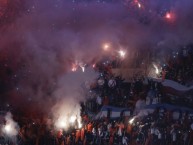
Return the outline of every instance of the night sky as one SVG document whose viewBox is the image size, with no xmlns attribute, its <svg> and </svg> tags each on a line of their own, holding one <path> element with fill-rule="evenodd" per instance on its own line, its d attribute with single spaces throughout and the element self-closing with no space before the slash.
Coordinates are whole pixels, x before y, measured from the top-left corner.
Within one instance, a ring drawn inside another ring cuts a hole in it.
<svg viewBox="0 0 193 145">
<path fill-rule="evenodd" d="M 1 103 L 8 103 L 15 107 L 29 107 L 30 103 L 32 108 L 48 104 L 52 104 L 53 100 L 57 97 L 56 92 L 62 88 L 60 80 L 71 68 L 72 63 L 78 60 L 87 63 L 92 63 L 100 59 L 104 54 L 102 47 L 104 43 L 110 43 L 113 49 L 116 50 L 123 48 L 131 52 L 136 50 L 151 49 L 167 51 L 169 49 L 177 49 L 182 46 L 192 43 L 193 37 L 193 0 L 0 0 L 0 91 Z"/>
</svg>

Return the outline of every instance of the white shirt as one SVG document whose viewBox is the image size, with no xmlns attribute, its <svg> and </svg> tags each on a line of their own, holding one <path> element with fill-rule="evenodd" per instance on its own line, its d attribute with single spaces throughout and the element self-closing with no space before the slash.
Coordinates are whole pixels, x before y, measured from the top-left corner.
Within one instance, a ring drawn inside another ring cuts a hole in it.
<svg viewBox="0 0 193 145">
<path fill-rule="evenodd" d="M 155 134 L 155 128 L 151 128 L 150 131 L 151 134 Z"/>
<path fill-rule="evenodd" d="M 172 134 L 172 140 L 175 141 L 176 141 L 176 133 L 174 131 Z"/>
<path fill-rule="evenodd" d="M 122 141 L 123 145 L 128 145 L 127 142 L 128 138 L 125 136 L 123 136 Z"/>
<path fill-rule="evenodd" d="M 158 139 L 162 139 L 162 135 L 159 131 L 158 138 Z"/>
<path fill-rule="evenodd" d="M 92 130 L 93 135 L 96 135 L 96 131 L 94 127 Z"/>
<path fill-rule="evenodd" d="M 122 136 L 122 132 L 121 128 L 119 128 L 118 133 L 119 136 Z"/>
<path fill-rule="evenodd" d="M 155 135 L 157 135 L 158 136 L 160 132 L 159 131 L 158 129 L 155 129 L 155 133 L 154 131 Z"/>
<path fill-rule="evenodd" d="M 176 133 L 174 129 L 172 129 L 170 133 L 171 133 L 172 137 L 172 141 L 176 141 Z"/>
<path fill-rule="evenodd" d="M 100 96 L 97 96 L 97 97 L 96 101 L 98 105 L 101 105 L 102 104 L 102 100 Z"/>
<path fill-rule="evenodd" d="M 110 122 L 107 126 L 108 131 L 110 132 L 110 130 L 112 126 L 112 124 Z"/>
</svg>

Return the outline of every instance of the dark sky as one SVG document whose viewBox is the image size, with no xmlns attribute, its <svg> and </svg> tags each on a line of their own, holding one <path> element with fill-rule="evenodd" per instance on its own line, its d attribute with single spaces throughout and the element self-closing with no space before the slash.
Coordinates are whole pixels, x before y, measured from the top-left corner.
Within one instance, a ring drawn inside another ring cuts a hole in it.
<svg viewBox="0 0 193 145">
<path fill-rule="evenodd" d="M 55 97 L 55 93 L 58 89 L 63 87 L 58 81 L 67 71 L 71 69 L 71 63 L 76 60 L 83 61 L 86 63 L 91 63 L 101 58 L 104 54 L 101 48 L 104 43 L 111 43 L 113 49 L 117 50 L 123 48 L 131 52 L 136 50 L 140 50 L 145 48 L 154 49 L 158 49 L 166 51 L 168 49 L 176 49 L 181 46 L 192 43 L 193 37 L 193 0 L 100 0 L 0 0 L 0 96 L 2 100 L 16 106 L 25 106 L 26 102 L 30 102 L 30 104 L 40 104 L 46 100 L 48 103 Z"/>
</svg>

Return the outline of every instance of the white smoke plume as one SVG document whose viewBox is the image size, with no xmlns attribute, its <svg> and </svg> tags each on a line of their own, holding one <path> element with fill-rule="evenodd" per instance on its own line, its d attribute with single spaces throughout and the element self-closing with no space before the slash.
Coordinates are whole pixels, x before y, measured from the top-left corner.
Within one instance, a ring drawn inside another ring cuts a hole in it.
<svg viewBox="0 0 193 145">
<path fill-rule="evenodd" d="M 14 142 L 16 142 L 16 137 L 18 134 L 19 128 L 19 124 L 18 126 L 17 122 L 14 121 L 11 113 L 9 112 L 8 112 L 5 117 L 5 124 L 2 129 L 3 134 L 7 137 L 9 138 Z"/>
<path fill-rule="evenodd" d="M 84 73 L 80 70 L 75 71 L 77 72 L 70 72 L 59 78 L 58 82 L 60 87 L 55 91 L 54 95 L 57 99 L 56 105 L 52 108 L 52 113 L 54 120 L 56 129 L 68 129 L 71 125 L 75 126 L 78 128 L 82 127 L 81 126 L 81 122 L 80 111 L 81 110 L 80 103 L 86 101 L 86 96 L 84 93 L 83 88 L 85 84 L 85 82 L 89 82 L 94 80 L 95 78 L 96 80 L 97 74 L 90 68 L 86 68 Z"/>
</svg>

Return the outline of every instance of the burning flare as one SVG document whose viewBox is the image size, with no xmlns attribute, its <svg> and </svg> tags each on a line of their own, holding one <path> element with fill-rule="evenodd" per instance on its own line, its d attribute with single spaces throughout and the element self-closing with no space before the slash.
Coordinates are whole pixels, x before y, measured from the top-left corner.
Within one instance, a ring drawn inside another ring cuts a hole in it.
<svg viewBox="0 0 193 145">
<path fill-rule="evenodd" d="M 109 43 L 105 43 L 103 46 L 103 50 L 106 51 L 108 51 L 110 47 L 110 44 Z"/>
<path fill-rule="evenodd" d="M 17 135 L 18 133 L 19 127 L 17 123 L 12 119 L 12 115 L 9 111 L 5 117 L 6 124 L 3 126 L 2 130 L 5 135 L 9 137 L 13 137 Z"/>
<path fill-rule="evenodd" d="M 130 121 L 129 119 L 129 124 L 133 124 L 134 120 L 135 122 L 135 117 L 133 117 Z"/>
<path fill-rule="evenodd" d="M 157 66 L 154 64 L 153 65 L 154 69 L 155 67 L 155 72 L 158 76 L 159 73 L 159 70 Z"/>
<path fill-rule="evenodd" d="M 126 54 L 126 52 L 122 50 L 119 50 L 118 52 L 121 58 L 124 58 Z"/>
</svg>

